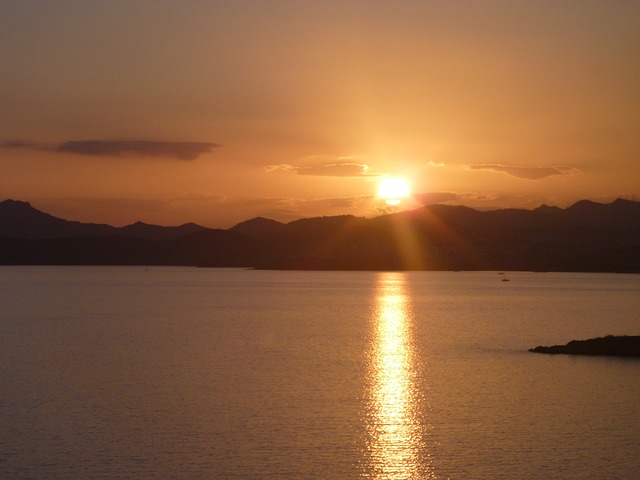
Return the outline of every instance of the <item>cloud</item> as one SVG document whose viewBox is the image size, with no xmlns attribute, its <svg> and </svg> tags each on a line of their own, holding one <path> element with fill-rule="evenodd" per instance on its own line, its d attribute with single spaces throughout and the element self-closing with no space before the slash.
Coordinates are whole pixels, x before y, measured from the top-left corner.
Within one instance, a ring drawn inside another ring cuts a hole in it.
<svg viewBox="0 0 640 480">
<path fill-rule="evenodd" d="M 462 205 L 474 208 L 486 209 L 488 208 L 492 209 L 494 202 L 501 199 L 498 194 L 490 192 L 426 192 L 422 193 L 416 193 L 412 195 L 417 201 L 423 205 L 445 204 L 450 205 Z"/>
<path fill-rule="evenodd" d="M 185 193 L 187 194 L 175 195 L 170 198 L 173 203 L 180 204 L 186 204 L 190 205 L 197 204 L 218 204 L 222 203 L 228 199 L 222 195 L 218 195 L 207 193 Z"/>
<path fill-rule="evenodd" d="M 570 176 L 580 174 L 581 170 L 573 167 L 561 166 L 513 166 L 497 164 L 479 164 L 477 165 L 470 165 L 469 168 L 473 170 L 488 170 L 507 173 L 509 175 L 519 178 L 531 180 L 539 180 L 547 177 L 556 176 Z"/>
<path fill-rule="evenodd" d="M 245 219 L 257 216 L 271 218 L 283 222 L 288 222 L 302 218 L 308 218 L 321 216 L 342 215 L 350 214 L 360 216 L 371 213 L 370 208 L 373 196 L 363 195 L 357 196 L 322 198 L 265 197 L 259 198 L 250 198 L 231 200 L 225 203 L 225 211 L 235 212 L 238 218 Z"/>
<path fill-rule="evenodd" d="M 276 172 L 281 172 L 292 173 L 300 175 L 322 176 L 343 177 L 379 176 L 381 174 L 371 173 L 368 172 L 369 167 L 365 164 L 350 162 L 343 162 L 341 163 L 334 163 L 312 166 L 295 166 L 287 164 L 269 165 L 265 167 L 265 171 L 269 173 Z"/>
<path fill-rule="evenodd" d="M 180 142 L 137 140 L 114 141 L 98 140 L 84 140 L 80 141 L 68 141 L 55 145 L 40 145 L 32 143 L 13 141 L 4 142 L 1 146 L 5 148 L 21 148 L 37 150 L 41 150 L 90 156 L 120 156 L 129 155 L 141 157 L 159 157 L 174 158 L 182 160 L 193 160 L 203 154 L 208 153 L 221 145 L 208 142 Z"/>
<path fill-rule="evenodd" d="M 286 164 L 271 164 L 273 165 L 268 165 L 264 167 L 264 171 L 267 173 L 280 172 L 292 173 L 296 173 L 296 167 Z"/>
<path fill-rule="evenodd" d="M 152 212 L 161 210 L 167 207 L 169 202 L 164 198 L 143 198 L 109 197 L 67 197 L 49 201 L 61 208 L 63 207 L 68 210 L 76 210 L 81 212 L 84 210 L 99 211 L 114 210 L 136 212 Z"/>
<path fill-rule="evenodd" d="M 421 203 L 425 205 L 444 203 L 458 200 L 462 197 L 458 194 L 449 192 L 427 192 L 425 193 L 419 193 L 413 194 L 413 197 Z"/>
<path fill-rule="evenodd" d="M 329 207 L 336 208 L 349 208 L 357 206 L 361 201 L 361 197 L 339 197 L 326 199 L 324 201 Z"/>
<path fill-rule="evenodd" d="M 56 149 L 57 152 L 96 156 L 111 156 L 130 155 L 139 156 L 170 157 L 182 160 L 192 160 L 203 154 L 208 153 L 219 145 L 207 142 L 172 142 L 139 140 L 119 141 L 86 140 L 84 141 L 70 141 L 60 144 Z"/>
<path fill-rule="evenodd" d="M 294 210 L 303 210 L 306 208 L 320 212 L 324 211 L 328 208 L 348 208 L 360 206 L 370 200 L 372 196 L 361 195 L 357 196 L 334 197 L 328 198 L 316 198 L 308 199 L 284 197 L 272 197 L 252 198 L 233 201 L 234 204 L 245 206 L 277 208 L 284 208 Z"/>
</svg>

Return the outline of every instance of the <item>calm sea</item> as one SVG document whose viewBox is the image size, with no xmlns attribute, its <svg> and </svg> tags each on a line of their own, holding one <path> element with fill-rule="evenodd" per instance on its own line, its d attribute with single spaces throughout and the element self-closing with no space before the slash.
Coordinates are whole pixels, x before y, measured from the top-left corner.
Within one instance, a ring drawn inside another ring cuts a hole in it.
<svg viewBox="0 0 640 480">
<path fill-rule="evenodd" d="M 611 334 L 640 334 L 640 276 L 608 274 L 507 273 L 508 283 L 497 272 L 286 272 L 182 268 L 42 267 L 0 267 L 0 478 L 7 479 L 351 479 L 640 479 L 640 360 L 542 355 L 526 352 L 531 347 Z"/>
</svg>

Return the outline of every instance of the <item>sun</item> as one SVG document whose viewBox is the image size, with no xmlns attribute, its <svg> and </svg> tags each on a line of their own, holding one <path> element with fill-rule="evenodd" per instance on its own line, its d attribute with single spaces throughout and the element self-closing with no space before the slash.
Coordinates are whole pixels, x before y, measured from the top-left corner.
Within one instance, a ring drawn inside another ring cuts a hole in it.
<svg viewBox="0 0 640 480">
<path fill-rule="evenodd" d="M 400 204 L 402 200 L 410 195 L 410 186 L 408 182 L 401 178 L 384 178 L 378 185 L 378 197 L 384 200 L 389 205 L 396 205 Z"/>
</svg>

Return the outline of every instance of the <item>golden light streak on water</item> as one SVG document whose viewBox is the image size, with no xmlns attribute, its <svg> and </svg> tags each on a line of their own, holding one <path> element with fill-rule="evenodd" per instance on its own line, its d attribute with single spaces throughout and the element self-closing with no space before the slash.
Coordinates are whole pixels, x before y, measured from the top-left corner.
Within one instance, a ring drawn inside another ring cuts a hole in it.
<svg viewBox="0 0 640 480">
<path fill-rule="evenodd" d="M 365 477 L 380 479 L 416 479 L 435 478 L 429 467 L 425 439 L 427 429 L 421 417 L 420 396 L 416 383 L 419 375 L 413 337 L 411 304 L 406 287 L 406 274 L 399 272 L 379 273 L 372 327 L 374 331 L 369 363 L 370 375 L 368 398 L 369 402 L 367 422 L 369 469 Z"/>
</svg>

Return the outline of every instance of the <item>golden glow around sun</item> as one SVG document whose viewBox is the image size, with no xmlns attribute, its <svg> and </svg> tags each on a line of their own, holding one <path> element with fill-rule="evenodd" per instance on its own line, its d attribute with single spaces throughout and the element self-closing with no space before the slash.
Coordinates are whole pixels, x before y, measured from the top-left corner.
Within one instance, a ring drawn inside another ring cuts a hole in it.
<svg viewBox="0 0 640 480">
<path fill-rule="evenodd" d="M 399 178 L 385 178 L 378 184 L 378 197 L 384 200 L 388 205 L 396 205 L 400 204 L 402 200 L 410 195 L 410 185 L 406 180 Z"/>
</svg>

